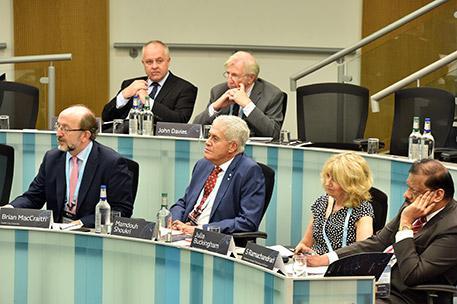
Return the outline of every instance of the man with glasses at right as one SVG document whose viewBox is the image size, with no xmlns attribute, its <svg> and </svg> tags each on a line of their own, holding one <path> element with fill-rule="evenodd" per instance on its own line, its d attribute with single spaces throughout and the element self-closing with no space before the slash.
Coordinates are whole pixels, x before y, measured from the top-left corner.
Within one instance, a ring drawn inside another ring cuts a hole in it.
<svg viewBox="0 0 457 304">
<path fill-rule="evenodd" d="M 194 123 L 205 125 L 211 124 L 216 117 L 220 115 L 235 115 L 240 117 L 246 121 L 249 127 L 251 136 L 255 136 L 279 138 L 280 129 L 282 125 L 284 118 L 282 111 L 284 99 L 282 91 L 272 84 L 258 77 L 260 69 L 253 55 L 247 52 L 242 51 L 238 51 L 231 56 L 225 63 L 225 71 L 224 75 L 227 79 L 226 83 L 222 83 L 217 85 L 211 89 L 210 97 L 210 101 L 207 108 L 194 119 Z"/>
<path fill-rule="evenodd" d="M 376 303 L 427 303 L 425 292 L 417 291 L 410 288 L 420 284 L 438 284 L 455 285 L 457 281 L 457 202 L 453 199 L 454 191 L 453 179 L 448 170 L 439 161 L 431 159 L 423 159 L 412 164 L 406 181 L 408 188 L 404 194 L 405 202 L 397 216 L 375 235 L 365 240 L 326 254 L 309 256 L 307 260 L 310 266 L 317 266 L 326 265 L 340 258 L 359 252 L 380 252 L 393 250 L 396 260 L 391 272 L 391 292 L 389 297 L 384 299 L 377 299 Z"/>
</svg>

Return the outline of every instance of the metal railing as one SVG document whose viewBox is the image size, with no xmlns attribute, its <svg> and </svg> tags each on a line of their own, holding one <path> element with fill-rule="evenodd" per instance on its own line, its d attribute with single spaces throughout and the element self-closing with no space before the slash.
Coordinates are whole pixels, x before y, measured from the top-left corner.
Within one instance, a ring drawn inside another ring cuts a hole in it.
<svg viewBox="0 0 457 304">
<path fill-rule="evenodd" d="M 392 23 L 368 36 L 356 43 L 334 54 L 320 62 L 309 67 L 302 71 L 290 76 L 290 87 L 292 91 L 296 90 L 298 80 L 312 73 L 333 62 L 338 61 L 339 64 L 338 69 L 338 82 L 344 82 L 344 68 L 343 64 L 345 56 L 349 54 L 396 29 L 412 20 L 417 18 L 426 13 L 443 4 L 449 0 L 436 0 L 409 14 Z"/>
<path fill-rule="evenodd" d="M 380 91 L 370 97 L 371 103 L 372 112 L 379 112 L 379 100 L 380 100 L 400 89 L 413 82 L 434 71 L 456 60 L 457 60 L 457 51 L 454 52 L 438 60 L 408 76 L 402 79 Z"/>
<path fill-rule="evenodd" d="M 52 125 L 51 119 L 55 116 L 55 87 L 56 89 L 55 80 L 55 68 L 53 65 L 53 61 L 64 61 L 72 59 L 72 53 L 65 53 L 63 54 L 34 55 L 26 56 L 18 56 L 7 58 L 0 58 L 0 64 L 8 64 L 23 63 L 38 62 L 49 61 L 50 63 L 48 67 L 48 75 L 40 78 L 40 83 L 48 85 L 48 107 L 47 111 L 48 117 L 48 128 L 51 129 Z"/>
<path fill-rule="evenodd" d="M 333 54 L 343 49 L 340 48 L 318 47 L 308 47 L 286 46 L 251 45 L 214 44 L 197 44 L 175 43 L 167 43 L 168 47 L 173 50 L 185 50 L 208 51 L 229 51 L 234 52 L 240 50 L 259 52 L 289 53 L 310 54 L 324 54 L 326 55 Z M 131 43 L 115 42 L 113 45 L 114 48 L 123 49 L 129 49 L 129 55 L 133 58 L 137 57 L 141 48 L 143 47 L 144 43 Z"/>
</svg>

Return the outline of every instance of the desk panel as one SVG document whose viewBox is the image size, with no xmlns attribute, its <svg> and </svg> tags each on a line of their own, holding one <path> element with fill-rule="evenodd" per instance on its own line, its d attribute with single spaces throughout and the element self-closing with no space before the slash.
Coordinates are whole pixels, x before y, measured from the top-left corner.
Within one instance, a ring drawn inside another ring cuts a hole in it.
<svg viewBox="0 0 457 304">
<path fill-rule="evenodd" d="M 309 148 L 301 148 L 256 144 L 247 144 L 246 153 L 257 161 L 265 163 L 274 169 L 276 173 L 275 186 L 269 208 L 259 228 L 269 234 L 266 244 L 297 244 L 301 238 L 311 215 L 310 206 L 318 196 L 324 193 L 319 175 L 324 162 L 332 155 L 343 151 L 329 149 Z M 147 137 L 109 134 L 99 136 L 97 140 L 126 156 L 134 159 L 140 164 L 140 175 L 138 192 L 134 207 L 133 216 L 153 220 L 160 207 L 160 194 L 167 191 L 171 204 L 183 195 L 189 181 L 194 164 L 203 154 L 204 141 L 191 139 L 183 139 L 160 137 Z M 36 174 L 45 152 L 56 146 L 55 132 L 7 130 L 0 133 L 0 142 L 14 146 L 16 159 L 13 185 L 11 198 L 13 198 L 25 191 Z M 411 162 L 404 158 L 385 155 L 371 155 L 361 153 L 367 159 L 374 176 L 374 185 L 388 194 L 389 200 L 388 219 L 394 217 L 404 200 L 402 195 L 406 188 L 405 182 Z M 457 175 L 457 167 L 453 164 L 446 164 L 455 179 Z"/>
<path fill-rule="evenodd" d="M 108 304 L 127 303 L 223 303 L 227 304 L 240 303 L 264 304 L 287 303 L 373 303 L 373 277 L 335 278 L 308 278 L 295 280 L 237 259 L 210 253 L 195 249 L 150 241 L 98 235 L 89 233 L 52 231 L 48 230 L 0 227 L 0 248 L 2 255 L 0 262 L 0 303 L 18 303 L 22 304 L 47 303 L 104 303 Z"/>
</svg>

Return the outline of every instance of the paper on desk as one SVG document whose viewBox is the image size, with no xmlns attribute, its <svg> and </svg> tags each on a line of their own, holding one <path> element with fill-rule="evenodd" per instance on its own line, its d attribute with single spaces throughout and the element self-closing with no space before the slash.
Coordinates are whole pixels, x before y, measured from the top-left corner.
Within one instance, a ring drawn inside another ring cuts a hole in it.
<svg viewBox="0 0 457 304">
<path fill-rule="evenodd" d="M 251 142 L 271 142 L 273 139 L 273 137 L 250 137 L 248 141 L 248 143 Z"/>
<path fill-rule="evenodd" d="M 325 273 L 328 267 L 328 266 L 311 267 L 309 266 L 307 267 L 306 268 L 306 272 L 308 275 L 317 276 L 323 276 Z M 295 277 L 293 269 L 293 263 L 289 263 L 285 265 L 286 272 L 288 276 Z"/>
<path fill-rule="evenodd" d="M 280 253 L 281 257 L 289 257 L 293 256 L 293 252 L 288 249 L 285 247 L 281 245 L 272 245 L 274 246 L 269 246 L 267 247 L 273 250 L 278 251 Z"/>
<path fill-rule="evenodd" d="M 160 233 L 161 235 L 165 235 L 171 230 L 169 229 L 164 227 L 160 227 Z M 175 230 L 171 229 L 172 235 L 179 235 L 184 234 L 181 231 L 177 230 Z"/>
<path fill-rule="evenodd" d="M 80 228 L 83 226 L 82 224 L 66 223 L 53 223 L 52 225 L 52 229 L 57 230 L 68 230 L 66 231 L 75 230 Z"/>
</svg>

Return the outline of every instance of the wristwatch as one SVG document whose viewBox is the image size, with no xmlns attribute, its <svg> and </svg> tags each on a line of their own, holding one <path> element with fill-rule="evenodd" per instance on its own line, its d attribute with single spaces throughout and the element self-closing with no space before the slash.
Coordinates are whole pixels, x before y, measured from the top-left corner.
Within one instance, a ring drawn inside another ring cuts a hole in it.
<svg viewBox="0 0 457 304">
<path fill-rule="evenodd" d="M 403 224 L 399 227 L 399 231 L 408 230 L 412 230 L 412 225 L 410 224 Z"/>
</svg>

